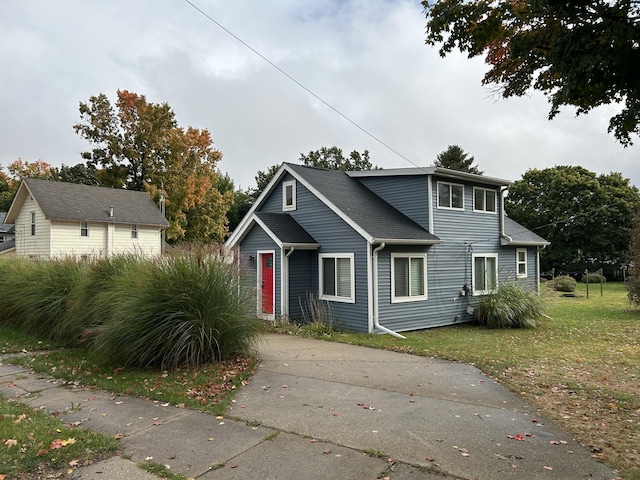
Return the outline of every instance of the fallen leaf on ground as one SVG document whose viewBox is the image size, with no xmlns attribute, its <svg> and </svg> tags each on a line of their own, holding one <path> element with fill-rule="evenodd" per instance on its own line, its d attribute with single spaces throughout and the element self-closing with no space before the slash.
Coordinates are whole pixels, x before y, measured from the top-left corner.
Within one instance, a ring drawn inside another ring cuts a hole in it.
<svg viewBox="0 0 640 480">
<path fill-rule="evenodd" d="M 17 440 L 13 439 L 9 439 L 5 441 L 4 444 L 9 447 L 17 445 Z"/>
<path fill-rule="evenodd" d="M 516 440 L 521 441 L 525 441 L 525 439 L 522 435 L 518 434 L 514 435 L 508 435 L 507 438 Z"/>
</svg>

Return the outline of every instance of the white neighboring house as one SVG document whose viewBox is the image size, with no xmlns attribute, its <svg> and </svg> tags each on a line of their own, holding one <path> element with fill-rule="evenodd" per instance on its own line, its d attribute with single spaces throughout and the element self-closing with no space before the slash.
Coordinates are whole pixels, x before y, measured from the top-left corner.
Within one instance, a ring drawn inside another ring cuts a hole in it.
<svg viewBox="0 0 640 480">
<path fill-rule="evenodd" d="M 135 254 L 148 257 L 162 254 L 162 229 L 168 227 L 168 222 L 150 196 L 144 192 L 26 178 L 21 183 L 6 216 L 5 222 L 15 224 L 15 255 L 33 258 L 57 258 L 71 256 L 85 259 L 123 254 Z"/>
</svg>

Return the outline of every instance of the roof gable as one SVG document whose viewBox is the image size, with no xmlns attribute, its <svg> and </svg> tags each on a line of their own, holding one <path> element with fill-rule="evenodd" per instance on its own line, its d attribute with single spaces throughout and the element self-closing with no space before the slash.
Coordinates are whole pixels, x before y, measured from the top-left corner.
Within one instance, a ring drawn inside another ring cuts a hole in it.
<svg viewBox="0 0 640 480">
<path fill-rule="evenodd" d="M 143 192 L 37 179 L 24 178 L 7 213 L 7 221 L 14 221 L 27 196 L 31 195 L 38 205 L 47 219 L 55 221 L 81 221 L 103 223 L 134 224 L 164 227 L 169 226 L 167 221 L 149 195 Z"/>
</svg>

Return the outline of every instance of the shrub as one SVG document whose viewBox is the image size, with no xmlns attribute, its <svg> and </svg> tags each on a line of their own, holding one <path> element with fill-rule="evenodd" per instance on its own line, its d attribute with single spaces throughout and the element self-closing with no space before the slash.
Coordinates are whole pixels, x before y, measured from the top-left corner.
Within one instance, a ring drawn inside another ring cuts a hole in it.
<svg viewBox="0 0 640 480">
<path fill-rule="evenodd" d="M 478 320 L 480 324 L 493 328 L 535 327 L 539 318 L 544 314 L 544 308 L 541 298 L 534 292 L 526 291 L 514 283 L 504 283 L 493 293 L 483 296 L 478 306 L 477 313 Z"/>
<path fill-rule="evenodd" d="M 91 347 L 95 353 L 118 360 L 122 365 L 147 366 L 159 366 L 163 368 L 174 368 L 180 366 L 197 367 L 220 359 L 232 353 L 248 353 L 257 338 L 261 325 L 252 310 L 244 289 L 239 288 L 237 276 L 233 266 L 208 255 L 178 256 L 134 263 L 119 275 L 100 301 L 112 303 L 111 311 L 105 322 L 96 328 Z"/>
<path fill-rule="evenodd" d="M 574 292 L 576 288 L 577 283 L 575 279 L 567 275 L 559 276 L 554 278 L 554 289 L 558 291 L 565 292 Z"/>
<path fill-rule="evenodd" d="M 584 283 L 606 283 L 606 277 L 598 273 L 590 273 L 588 274 L 584 274 L 580 280 Z"/>
</svg>

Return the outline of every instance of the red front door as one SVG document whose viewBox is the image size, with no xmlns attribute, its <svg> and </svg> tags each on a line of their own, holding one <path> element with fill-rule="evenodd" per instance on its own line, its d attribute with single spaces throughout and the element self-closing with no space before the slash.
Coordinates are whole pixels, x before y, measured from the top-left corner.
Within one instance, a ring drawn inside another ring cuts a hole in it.
<svg viewBox="0 0 640 480">
<path fill-rule="evenodd" d="M 273 315 L 274 311 L 273 305 L 274 303 L 274 280 L 273 263 L 274 257 L 273 253 L 261 254 L 261 310 L 263 314 Z"/>
</svg>

